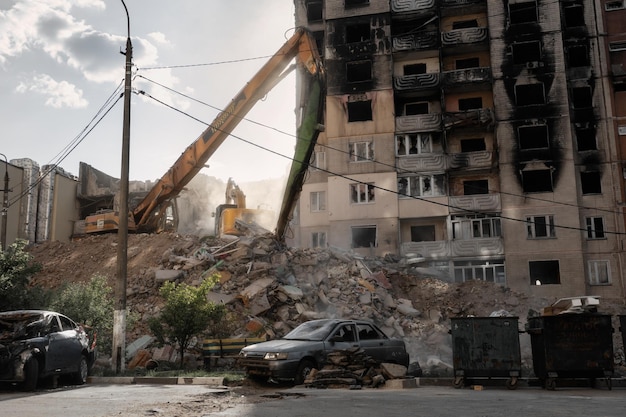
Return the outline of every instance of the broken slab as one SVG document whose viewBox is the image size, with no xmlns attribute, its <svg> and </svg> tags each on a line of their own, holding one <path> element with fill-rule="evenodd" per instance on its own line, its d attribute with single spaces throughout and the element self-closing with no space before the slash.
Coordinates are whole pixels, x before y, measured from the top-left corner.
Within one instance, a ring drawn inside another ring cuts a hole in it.
<svg viewBox="0 0 626 417">
<path fill-rule="evenodd" d="M 270 285 L 274 282 L 274 278 L 269 277 L 265 278 L 261 278 L 255 281 L 244 289 L 239 295 L 245 299 L 252 299 L 258 294 L 266 289 Z"/>
<path fill-rule="evenodd" d="M 153 336 L 145 335 L 131 343 L 126 347 L 126 357 L 134 357 L 137 352 L 141 349 L 145 349 L 149 344 L 153 342 L 155 338 Z"/>
<path fill-rule="evenodd" d="M 284 285 L 286 286 L 281 286 L 277 289 L 289 297 L 290 299 L 295 300 L 301 300 L 303 296 L 303 293 L 301 289 L 297 287 L 289 285 Z"/>
<path fill-rule="evenodd" d="M 175 281 L 183 278 L 184 274 L 183 270 L 171 270 L 159 269 L 155 271 L 155 279 L 156 283 L 161 284 L 165 282 L 171 281 Z"/>
<path fill-rule="evenodd" d="M 211 292 L 207 293 L 207 300 L 215 304 L 227 304 L 231 302 L 235 299 L 235 296 L 234 296 L 230 294 L 226 294 L 214 292 Z"/>
</svg>

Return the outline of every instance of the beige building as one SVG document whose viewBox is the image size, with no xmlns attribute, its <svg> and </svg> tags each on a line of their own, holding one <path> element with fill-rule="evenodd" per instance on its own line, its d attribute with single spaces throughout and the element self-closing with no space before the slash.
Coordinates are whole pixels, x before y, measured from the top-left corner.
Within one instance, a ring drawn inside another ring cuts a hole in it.
<svg viewBox="0 0 626 417">
<path fill-rule="evenodd" d="M 422 267 L 436 269 L 450 281 L 487 280 L 535 295 L 560 297 L 577 295 L 624 296 L 624 169 L 612 114 L 619 110 L 614 78 L 607 66 L 607 50 L 618 48 L 620 40 L 605 46 L 603 12 L 622 12 L 612 1 L 572 0 L 567 1 L 487 0 L 296 0 L 296 26 L 306 26 L 315 34 L 327 70 L 326 131 L 320 136 L 295 219 L 293 244 L 300 247 L 337 246 L 365 255 L 423 257 Z"/>
</svg>

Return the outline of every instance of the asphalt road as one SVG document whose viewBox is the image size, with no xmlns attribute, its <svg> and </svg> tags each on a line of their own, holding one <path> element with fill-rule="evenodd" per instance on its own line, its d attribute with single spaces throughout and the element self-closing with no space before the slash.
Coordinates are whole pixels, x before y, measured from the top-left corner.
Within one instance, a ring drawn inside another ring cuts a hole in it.
<svg viewBox="0 0 626 417">
<path fill-rule="evenodd" d="M 268 389 L 263 392 L 212 389 L 201 385 L 87 385 L 80 387 L 64 387 L 30 393 L 7 390 L 0 391 L 0 416 L 5 417 L 91 417 L 118 416 L 131 417 L 148 416 L 171 417 L 177 416 L 196 417 L 220 416 L 255 417 L 354 417 L 428 416 L 455 417 L 529 417 L 587 416 L 602 417 L 623 416 L 626 409 L 626 388 L 615 388 L 611 391 L 605 388 L 558 388 L 555 392 L 533 387 L 521 388 L 511 391 L 501 387 L 486 387 L 480 390 L 433 386 L 394 390 L 384 389 L 364 389 L 360 390 L 289 388 Z"/>
</svg>

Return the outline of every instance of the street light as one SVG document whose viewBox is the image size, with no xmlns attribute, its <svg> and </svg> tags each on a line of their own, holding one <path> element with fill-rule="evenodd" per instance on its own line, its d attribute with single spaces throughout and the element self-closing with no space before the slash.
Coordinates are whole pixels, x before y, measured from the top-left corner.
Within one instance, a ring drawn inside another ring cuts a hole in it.
<svg viewBox="0 0 626 417">
<path fill-rule="evenodd" d="M 130 35 L 130 23 L 129 14 L 125 2 L 121 0 L 127 16 L 127 34 L 126 51 L 122 54 L 126 55 L 125 75 L 123 130 L 122 153 L 120 185 L 120 204 L 118 220 L 117 280 L 115 290 L 116 303 L 114 313 L 113 340 L 112 359 L 117 375 L 124 370 L 125 358 L 126 303 L 127 269 L 128 223 L 129 161 L 130 135 L 131 76 L 132 72 L 132 45 Z"/>
<path fill-rule="evenodd" d="M 8 202 L 9 184 L 8 165 L 8 161 L 5 155 L 0 153 L 5 161 L 4 189 L 3 190 L 3 203 L 1 215 L 2 219 L 1 222 L 2 232 L 0 245 L 0 249 L 5 252 L 6 248 L 7 228 L 8 206 Z"/>
</svg>

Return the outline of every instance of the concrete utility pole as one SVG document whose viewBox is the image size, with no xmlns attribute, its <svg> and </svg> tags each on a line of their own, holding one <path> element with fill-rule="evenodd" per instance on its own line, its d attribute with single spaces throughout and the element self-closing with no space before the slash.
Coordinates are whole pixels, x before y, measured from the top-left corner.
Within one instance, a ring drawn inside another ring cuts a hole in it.
<svg viewBox="0 0 626 417">
<path fill-rule="evenodd" d="M 8 161 L 5 155 L 0 153 L 3 158 L 4 156 L 5 164 L 4 186 L 3 190 L 3 203 L 1 215 L 2 219 L 1 220 L 2 233 L 1 235 L 0 248 L 2 251 L 6 251 L 7 229 L 8 207 L 9 180 L 8 169 Z"/>
<path fill-rule="evenodd" d="M 126 56 L 125 75 L 123 130 L 122 153 L 120 189 L 120 201 L 118 231 L 117 276 L 115 291 L 116 303 L 114 313 L 112 361 L 117 375 L 125 369 L 125 357 L 126 305 L 127 269 L 128 225 L 129 165 L 130 131 L 131 80 L 132 70 L 132 45 L 130 35 L 130 21 L 128 11 L 125 2 L 121 0 L 127 16 L 127 38 L 125 56 Z"/>
</svg>

